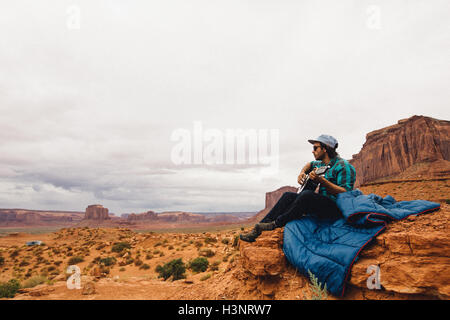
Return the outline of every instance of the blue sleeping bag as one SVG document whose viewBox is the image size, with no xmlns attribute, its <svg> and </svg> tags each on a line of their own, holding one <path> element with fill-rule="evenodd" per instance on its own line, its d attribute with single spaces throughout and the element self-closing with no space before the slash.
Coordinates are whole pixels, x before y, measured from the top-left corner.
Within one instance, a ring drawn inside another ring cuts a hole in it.
<svg viewBox="0 0 450 320">
<path fill-rule="evenodd" d="M 319 282 L 327 285 L 328 291 L 337 296 L 343 296 L 352 266 L 362 249 L 378 235 L 385 230 L 387 222 L 394 220 L 400 220 L 412 215 L 417 215 L 440 209 L 440 204 L 423 200 L 403 201 L 397 202 L 392 196 L 381 197 L 375 194 L 363 195 L 360 189 L 338 194 L 336 202 L 344 217 L 337 220 L 322 220 L 310 215 L 305 216 L 301 219 L 292 221 L 286 224 L 284 231 L 283 250 L 288 260 L 302 273 L 307 276 L 309 270 L 317 277 Z"/>
</svg>

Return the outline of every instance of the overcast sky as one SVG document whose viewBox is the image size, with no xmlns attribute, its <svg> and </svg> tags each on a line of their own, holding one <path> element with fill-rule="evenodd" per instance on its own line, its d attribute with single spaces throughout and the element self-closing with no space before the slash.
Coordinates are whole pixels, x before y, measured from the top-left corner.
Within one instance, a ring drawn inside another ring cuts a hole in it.
<svg viewBox="0 0 450 320">
<path fill-rule="evenodd" d="M 323 133 L 332 134 L 339 142 L 338 153 L 347 160 L 360 151 L 367 133 L 416 114 L 450 120 L 450 2 L 446 0 L 355 0 L 351 1 L 245 0 L 126 0 L 54 0 L 0 1 L 0 208 L 16 208 L 84 211 L 89 204 L 100 203 L 115 213 L 176 210 L 193 211 L 257 211 L 264 207 L 265 193 L 286 185 L 296 186 L 297 175 L 307 161 L 313 160 L 311 145 L 306 141 Z M 273 164 L 278 155 L 276 170 L 264 173 L 267 164 L 176 164 L 171 153 L 180 142 L 174 141 L 177 132 L 191 133 L 193 141 L 196 122 L 202 129 L 223 137 L 227 129 L 264 130 L 278 133 L 278 143 L 271 143 Z"/>
</svg>

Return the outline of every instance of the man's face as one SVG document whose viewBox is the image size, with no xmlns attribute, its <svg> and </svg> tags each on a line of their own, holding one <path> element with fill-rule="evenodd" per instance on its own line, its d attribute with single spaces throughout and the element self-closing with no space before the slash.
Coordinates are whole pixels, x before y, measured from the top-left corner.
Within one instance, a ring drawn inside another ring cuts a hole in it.
<svg viewBox="0 0 450 320">
<path fill-rule="evenodd" d="M 313 147 L 313 151 L 312 152 L 316 160 L 323 160 L 325 153 L 325 149 L 319 144 L 321 143 L 314 143 Z"/>
</svg>

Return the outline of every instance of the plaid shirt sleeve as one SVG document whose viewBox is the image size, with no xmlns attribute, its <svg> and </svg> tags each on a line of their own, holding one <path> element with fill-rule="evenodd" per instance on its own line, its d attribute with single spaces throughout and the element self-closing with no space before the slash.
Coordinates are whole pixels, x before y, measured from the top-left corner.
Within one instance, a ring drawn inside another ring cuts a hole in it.
<svg viewBox="0 0 450 320">
<path fill-rule="evenodd" d="M 356 178 L 356 173 L 355 169 L 351 164 L 346 161 L 339 161 L 336 165 L 336 172 L 335 170 L 336 178 L 336 184 L 344 188 L 348 191 L 354 190 L 353 189 L 353 188 Z"/>
</svg>

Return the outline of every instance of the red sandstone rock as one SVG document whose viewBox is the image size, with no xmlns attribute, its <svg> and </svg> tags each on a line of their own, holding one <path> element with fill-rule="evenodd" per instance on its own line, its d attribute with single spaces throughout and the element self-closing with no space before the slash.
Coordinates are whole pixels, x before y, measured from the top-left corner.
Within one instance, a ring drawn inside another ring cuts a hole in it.
<svg viewBox="0 0 450 320">
<path fill-rule="evenodd" d="M 194 222 L 206 222 L 207 218 L 204 215 L 187 212 L 178 211 L 174 212 L 170 212 L 156 213 L 152 211 L 147 212 L 138 214 L 132 213 L 127 216 L 127 222 L 136 222 L 147 223 L 151 222 L 156 223 L 171 223 Z"/>
<path fill-rule="evenodd" d="M 80 212 L 58 211 L 27 210 L 23 209 L 0 209 L 0 227 L 10 227 L 31 226 L 60 225 L 65 226 L 73 222 L 80 221 L 84 214 Z"/>
<path fill-rule="evenodd" d="M 286 266 L 286 260 L 282 250 L 282 229 L 276 229 L 275 231 L 267 232 L 263 232 L 261 236 L 257 238 L 254 243 L 248 243 L 240 240 L 240 251 L 243 263 L 243 267 L 248 271 L 255 276 L 274 276 L 280 274 Z"/>
<path fill-rule="evenodd" d="M 156 213 L 152 211 L 146 211 L 148 212 L 138 214 L 132 213 L 127 216 L 127 221 L 131 222 L 142 221 L 152 221 L 157 220 L 157 213 Z"/>
<path fill-rule="evenodd" d="M 86 208 L 85 215 L 85 219 L 90 220 L 106 220 L 110 219 L 108 213 L 108 209 L 103 207 L 102 205 L 96 204 L 94 205 L 90 205 Z"/>
<path fill-rule="evenodd" d="M 397 124 L 371 132 L 366 135 L 366 141 L 358 154 L 354 155 L 350 162 L 355 167 L 357 175 L 355 186 L 359 186 L 365 183 L 382 178 L 394 176 L 403 172 L 412 166 L 423 163 L 432 164 L 423 170 L 423 174 L 428 178 L 435 176 L 450 176 L 450 121 L 421 116 L 414 116 L 410 118 L 401 120 Z M 427 168 L 431 166 L 431 171 Z"/>
</svg>

